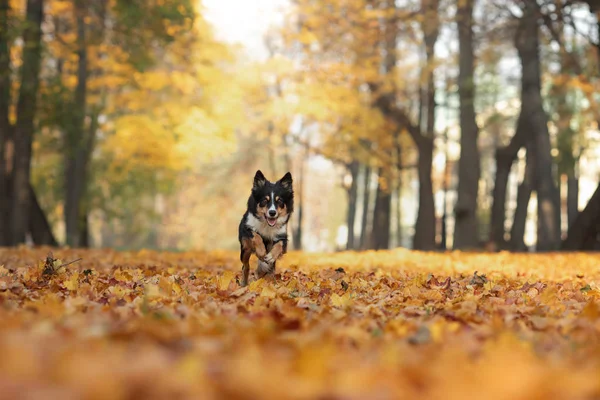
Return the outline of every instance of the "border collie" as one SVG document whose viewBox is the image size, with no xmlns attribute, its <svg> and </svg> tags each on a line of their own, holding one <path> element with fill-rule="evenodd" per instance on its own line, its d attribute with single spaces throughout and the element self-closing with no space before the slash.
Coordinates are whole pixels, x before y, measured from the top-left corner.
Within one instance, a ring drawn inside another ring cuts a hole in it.
<svg viewBox="0 0 600 400">
<path fill-rule="evenodd" d="M 255 175 L 251 194 L 247 203 L 247 209 L 239 225 L 239 240 L 241 248 L 240 259 L 243 265 L 241 285 L 245 287 L 248 283 L 250 258 L 253 253 L 259 258 L 256 274 L 257 280 L 265 275 L 274 273 L 277 259 L 287 252 L 288 237 L 287 230 L 287 225 L 293 210 L 294 193 L 292 175 L 288 172 L 281 179 L 274 183 L 268 181 L 259 169 Z"/>
</svg>

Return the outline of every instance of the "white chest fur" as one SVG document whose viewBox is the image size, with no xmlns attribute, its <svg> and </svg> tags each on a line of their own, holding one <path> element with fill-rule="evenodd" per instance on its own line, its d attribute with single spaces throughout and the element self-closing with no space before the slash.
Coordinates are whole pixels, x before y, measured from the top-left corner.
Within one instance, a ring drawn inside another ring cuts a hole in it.
<svg viewBox="0 0 600 400">
<path fill-rule="evenodd" d="M 265 220 L 261 220 L 249 213 L 246 219 L 246 225 L 253 230 L 261 235 L 263 238 L 272 240 L 278 236 L 285 235 L 287 226 L 286 225 L 285 217 L 279 217 L 277 222 L 273 227 L 269 226 Z"/>
</svg>

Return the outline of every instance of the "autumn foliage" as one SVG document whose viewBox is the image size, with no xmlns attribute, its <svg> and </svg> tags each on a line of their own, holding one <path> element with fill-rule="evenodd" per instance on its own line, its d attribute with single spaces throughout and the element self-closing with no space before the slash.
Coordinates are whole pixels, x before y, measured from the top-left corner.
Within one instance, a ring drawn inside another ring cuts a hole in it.
<svg viewBox="0 0 600 400">
<path fill-rule="evenodd" d="M 427 254 L 404 251 L 349 253 L 330 255 L 288 254 L 274 280 L 253 280 L 246 289 L 238 286 L 239 264 L 235 253 L 176 253 L 55 250 L 48 258 L 47 249 L 0 250 L 0 371 L 0 397 L 40 399 L 227 398 L 254 399 L 379 399 L 398 398 L 433 399 L 591 399 L 600 396 L 600 372 L 598 255 L 532 255 Z"/>
</svg>

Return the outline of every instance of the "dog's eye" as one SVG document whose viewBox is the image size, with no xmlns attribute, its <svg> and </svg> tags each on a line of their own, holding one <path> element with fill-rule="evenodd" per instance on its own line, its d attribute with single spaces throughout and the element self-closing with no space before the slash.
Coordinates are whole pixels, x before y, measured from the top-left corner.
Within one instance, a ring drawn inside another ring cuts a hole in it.
<svg viewBox="0 0 600 400">
<path fill-rule="evenodd" d="M 264 207 L 266 206 L 268 201 L 266 200 L 268 199 L 264 199 L 259 203 L 260 207 Z"/>
<path fill-rule="evenodd" d="M 283 208 L 284 206 L 284 202 L 280 199 L 278 200 L 277 201 L 277 205 L 279 208 Z"/>
</svg>

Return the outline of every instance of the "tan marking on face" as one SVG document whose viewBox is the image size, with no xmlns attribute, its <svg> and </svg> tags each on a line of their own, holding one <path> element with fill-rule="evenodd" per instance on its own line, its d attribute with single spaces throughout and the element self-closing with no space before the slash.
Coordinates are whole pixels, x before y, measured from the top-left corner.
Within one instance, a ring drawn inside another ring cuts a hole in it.
<svg viewBox="0 0 600 400">
<path fill-rule="evenodd" d="M 282 217 L 287 215 L 288 214 L 286 205 L 284 202 L 280 208 L 278 205 L 279 212 L 279 216 Z"/>
<path fill-rule="evenodd" d="M 266 196 L 258 202 L 257 206 L 257 210 L 256 210 L 258 215 L 266 215 L 267 212 L 270 205 L 270 196 Z M 266 203 L 264 207 L 260 205 L 264 201 Z"/>
</svg>

